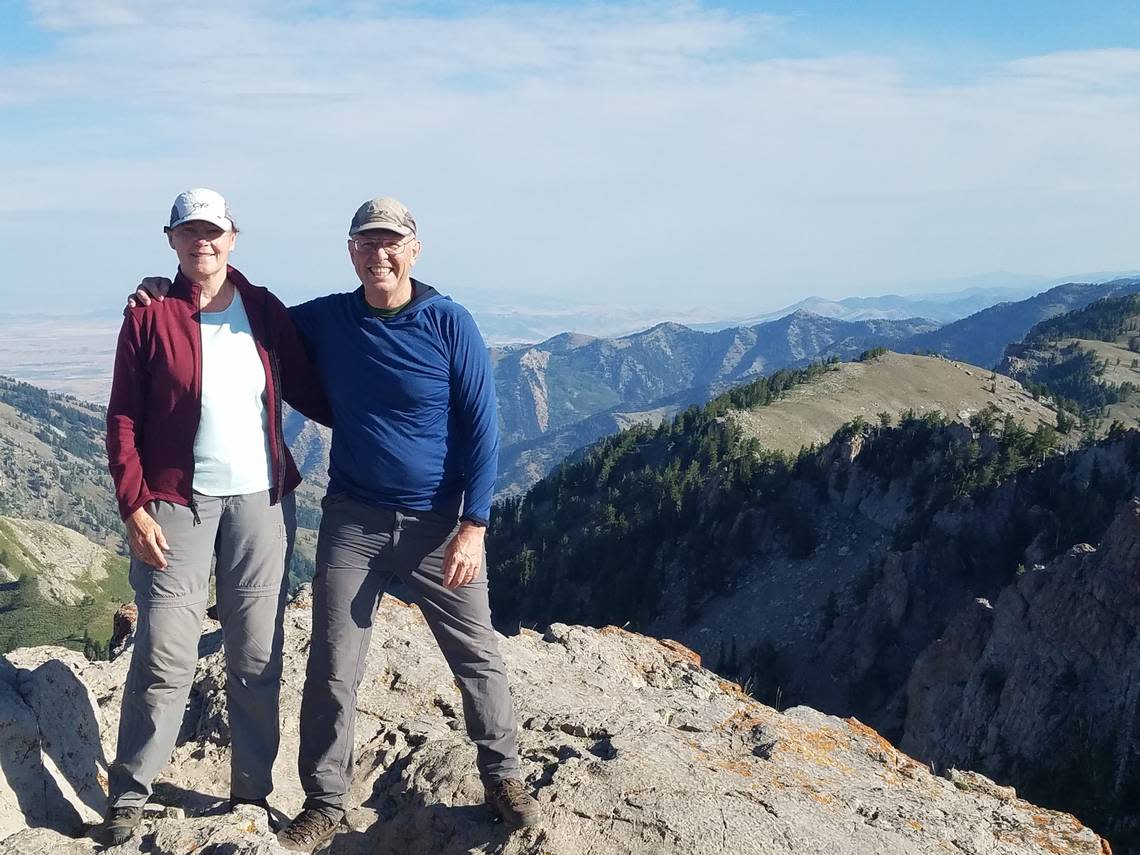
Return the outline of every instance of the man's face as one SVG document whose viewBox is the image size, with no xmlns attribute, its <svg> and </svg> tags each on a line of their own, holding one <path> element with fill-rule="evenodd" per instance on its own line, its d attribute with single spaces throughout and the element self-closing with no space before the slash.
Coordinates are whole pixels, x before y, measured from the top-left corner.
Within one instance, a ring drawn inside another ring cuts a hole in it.
<svg viewBox="0 0 1140 855">
<path fill-rule="evenodd" d="M 178 256 L 179 266 L 184 275 L 193 280 L 199 281 L 226 269 L 229 255 L 235 245 L 236 235 L 233 231 L 226 231 L 211 223 L 203 221 L 190 221 L 175 227 L 168 232 L 168 241 Z"/>
<path fill-rule="evenodd" d="M 362 284 L 369 288 L 390 294 L 409 284 L 411 272 L 418 256 L 420 245 L 415 236 L 403 236 L 395 232 L 383 229 L 372 229 L 359 233 L 348 241 L 351 260 Z"/>
</svg>

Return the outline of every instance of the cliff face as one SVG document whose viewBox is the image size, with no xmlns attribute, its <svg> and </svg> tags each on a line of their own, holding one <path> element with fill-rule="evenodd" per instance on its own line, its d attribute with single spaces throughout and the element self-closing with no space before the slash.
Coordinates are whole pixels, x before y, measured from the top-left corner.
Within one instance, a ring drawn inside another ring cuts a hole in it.
<svg viewBox="0 0 1140 855">
<path fill-rule="evenodd" d="M 1135 799 L 1140 790 L 1140 643 L 1136 620 L 1140 612 L 1140 501 L 1134 499 L 1114 520 L 1097 549 L 1082 543 L 1046 566 L 1028 570 L 991 603 L 979 600 L 962 611 L 938 640 L 917 659 L 906 687 L 907 711 L 902 746 L 941 765 L 967 764 L 1004 780 L 1021 780 L 1024 789 L 1051 804 L 1063 798 L 1083 808 L 1083 818 L 1114 817 L 1101 827 L 1113 838 L 1134 846 L 1140 821 Z"/>
<path fill-rule="evenodd" d="M 519 715 L 522 770 L 547 814 L 543 827 L 509 834 L 485 814 L 471 747 L 463 732 L 459 694 L 417 610 L 386 598 L 378 616 L 359 704 L 352 803 L 356 805 L 330 853 L 660 853 L 877 853 L 1041 853 L 1104 854 L 1108 845 L 1070 816 L 1034 807 L 978 775 L 957 772 L 938 778 L 856 721 L 832 718 L 803 707 L 777 713 L 700 667 L 695 655 L 677 645 L 610 628 L 598 630 L 554 624 L 544 637 L 528 631 L 503 643 Z M 105 762 L 113 755 L 117 714 L 129 654 L 109 663 L 93 663 L 59 649 L 40 648 L 10 653 L 0 683 L 0 855 L 98 852 L 90 840 L 66 837 L 104 811 Z M 143 833 L 117 851 L 124 854 L 197 852 L 233 855 L 279 852 L 258 810 L 219 814 L 216 806 L 226 795 L 228 740 L 219 629 L 208 623 L 193 694 L 175 758 L 158 783 L 156 800 L 172 807 L 145 821 Z M 288 610 L 283 709 L 284 744 L 277 766 L 273 806 L 292 814 L 303 800 L 294 773 L 299 696 L 311 619 L 302 600 Z"/>
</svg>

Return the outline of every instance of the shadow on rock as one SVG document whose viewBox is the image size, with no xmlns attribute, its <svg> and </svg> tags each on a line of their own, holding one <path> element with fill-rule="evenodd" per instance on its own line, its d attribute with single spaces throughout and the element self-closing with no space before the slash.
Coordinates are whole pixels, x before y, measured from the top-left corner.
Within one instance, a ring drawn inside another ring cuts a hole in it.
<svg viewBox="0 0 1140 855">
<path fill-rule="evenodd" d="M 199 816 L 218 813 L 224 809 L 228 809 L 228 802 L 214 795 L 184 788 L 165 781 L 161 781 L 154 784 L 151 802 L 160 805 L 182 808 L 190 816 Z"/>
<path fill-rule="evenodd" d="M 338 834 L 328 851 L 330 855 L 372 855 L 377 852 L 408 855 L 430 852 L 434 855 L 457 855 L 475 852 L 497 852 L 503 849 L 513 832 L 494 818 L 482 801 L 482 786 L 474 775 L 457 778 L 436 775 L 442 770 L 417 768 L 408 776 L 413 754 L 392 765 L 374 783 L 372 796 L 358 809 L 349 813 L 348 822 L 353 830 Z M 427 785 L 431 792 L 441 794 L 441 801 L 417 788 L 408 789 L 407 778 L 412 777 L 420 787 Z M 541 834 L 540 830 L 520 833 Z"/>
<path fill-rule="evenodd" d="M 7 792 L 0 795 L 2 823 L 5 827 L 15 820 L 19 826 L 50 828 L 65 834 L 79 834 L 86 824 L 98 820 L 107 809 L 102 782 L 106 780 L 106 764 L 99 737 L 100 723 L 94 698 L 70 666 L 61 660 L 50 660 L 31 670 L 9 669 L 0 683 L 0 760 Z"/>
<path fill-rule="evenodd" d="M 400 805 L 397 815 L 382 819 L 366 807 L 352 813 L 352 824 L 359 824 L 371 812 L 375 818 L 374 822 L 363 830 L 351 830 L 338 834 L 328 851 L 329 855 L 373 855 L 379 851 L 393 855 L 418 855 L 427 851 L 437 855 L 464 855 L 475 852 L 500 852 L 513 832 L 501 823 L 494 820 L 483 805 L 452 806 L 438 803 L 428 805 L 421 799 L 410 798 Z"/>
</svg>

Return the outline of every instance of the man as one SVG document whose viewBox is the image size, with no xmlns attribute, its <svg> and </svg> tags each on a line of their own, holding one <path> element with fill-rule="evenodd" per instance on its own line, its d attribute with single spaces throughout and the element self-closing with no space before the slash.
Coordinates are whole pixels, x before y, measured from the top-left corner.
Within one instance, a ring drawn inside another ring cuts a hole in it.
<svg viewBox="0 0 1140 855">
<path fill-rule="evenodd" d="M 485 570 L 484 538 L 496 475 L 498 439 L 495 393 L 488 351 L 469 312 L 410 275 L 422 249 L 413 216 L 398 200 L 381 196 L 362 205 L 351 220 L 347 250 L 362 286 L 352 293 L 329 295 L 290 309 L 292 319 L 308 344 L 334 415 L 329 481 L 317 546 L 312 639 L 301 708 L 299 770 L 307 798 L 301 812 L 277 835 L 281 844 L 292 851 L 311 852 L 334 836 L 344 815 L 351 774 L 357 689 L 366 669 L 372 622 L 385 585 L 395 575 L 411 590 L 460 687 L 468 734 L 477 748 L 477 764 L 490 809 L 512 827 L 535 825 L 542 819 L 538 804 L 519 778 L 515 717 L 506 675 L 491 622 Z"/>
<path fill-rule="evenodd" d="M 325 296 L 290 310 L 311 351 L 333 410 L 334 431 L 330 456 L 330 480 L 318 542 L 313 593 L 314 623 L 301 711 L 299 770 L 307 799 L 303 810 L 278 836 L 285 848 L 309 852 L 331 838 L 343 816 L 350 777 L 357 688 L 364 673 L 373 617 L 386 583 L 395 575 L 411 590 L 460 687 L 468 733 L 477 747 L 477 763 L 491 809 L 513 827 L 538 823 L 539 806 L 519 779 L 515 719 L 505 671 L 491 623 L 483 546 L 496 476 L 498 437 L 495 393 L 488 351 L 469 312 L 410 275 L 421 251 L 414 218 L 401 202 L 381 196 L 362 205 L 351 221 L 347 250 L 362 286 L 353 293 Z"/>
</svg>

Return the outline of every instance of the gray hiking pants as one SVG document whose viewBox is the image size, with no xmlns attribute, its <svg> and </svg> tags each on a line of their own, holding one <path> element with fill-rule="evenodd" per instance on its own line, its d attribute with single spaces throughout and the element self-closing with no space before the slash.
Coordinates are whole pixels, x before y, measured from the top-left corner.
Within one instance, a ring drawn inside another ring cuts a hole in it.
<svg viewBox="0 0 1140 855">
<path fill-rule="evenodd" d="M 150 796 L 155 777 L 170 759 L 181 724 L 198 659 L 198 645 L 207 604 L 212 557 L 216 557 L 216 593 L 225 649 L 227 706 L 231 736 L 231 798 L 262 799 L 272 791 L 272 768 L 279 746 L 278 710 L 283 648 L 283 613 L 287 591 L 286 565 L 296 527 L 293 496 L 271 506 L 268 492 L 225 497 L 195 495 L 201 524 L 194 524 L 191 508 L 162 501 L 148 503 L 147 510 L 161 526 L 170 548 L 166 570 L 158 570 L 132 556 L 130 574 L 138 608 L 138 621 L 133 652 L 123 698 L 116 759 L 110 770 L 110 804 L 115 807 L 143 805 Z"/>
<path fill-rule="evenodd" d="M 478 771 L 486 783 L 519 776 L 516 721 L 506 673 L 491 620 L 485 567 L 476 580 L 452 591 L 442 586 L 444 549 L 458 527 L 458 508 L 430 511 L 391 510 L 362 503 L 342 493 L 325 497 L 316 555 L 316 574 L 313 581 L 313 631 L 301 708 L 299 770 L 308 808 L 343 811 L 351 777 L 357 691 L 365 671 L 373 621 L 381 595 L 395 573 L 411 592 L 459 685 L 468 735 L 476 745 Z"/>
</svg>

